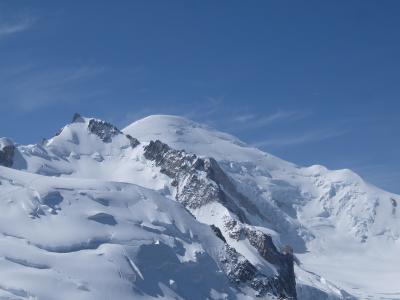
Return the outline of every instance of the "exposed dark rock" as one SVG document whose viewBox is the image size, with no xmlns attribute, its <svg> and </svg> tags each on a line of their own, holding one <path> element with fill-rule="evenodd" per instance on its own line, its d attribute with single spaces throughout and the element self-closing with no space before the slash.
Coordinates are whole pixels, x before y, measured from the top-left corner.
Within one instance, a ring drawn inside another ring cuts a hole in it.
<svg viewBox="0 0 400 300">
<path fill-rule="evenodd" d="M 259 272 L 256 267 L 241 255 L 232 247 L 227 244 L 225 246 L 225 252 L 221 261 L 223 265 L 223 268 L 229 279 L 238 286 L 247 285 L 256 291 L 256 296 L 261 297 L 270 294 L 277 296 L 282 299 L 296 299 L 288 297 L 283 293 L 281 291 L 279 278 L 275 277 L 268 277 Z"/>
<path fill-rule="evenodd" d="M 397 201 L 393 198 L 389 199 L 391 200 L 392 208 L 392 214 L 395 215 L 396 215 Z"/>
<path fill-rule="evenodd" d="M 129 139 L 131 148 L 134 148 L 140 144 L 140 142 L 135 138 L 128 134 L 125 136 Z"/>
<path fill-rule="evenodd" d="M 81 115 L 79 113 L 75 113 L 72 120 L 73 123 L 81 123 L 85 122 Z"/>
<path fill-rule="evenodd" d="M 101 120 L 91 119 L 89 122 L 88 128 L 91 133 L 95 134 L 101 138 L 104 142 L 108 143 L 112 141 L 112 137 L 122 133 L 120 130 L 113 125 L 107 122 Z"/>
<path fill-rule="evenodd" d="M 230 218 L 225 218 L 224 221 L 224 225 L 228 233 L 229 237 L 237 241 L 239 241 L 243 236 L 243 225 L 238 223 L 239 222 L 234 219 Z"/>
<path fill-rule="evenodd" d="M 235 249 L 226 244 L 226 252 L 223 261 L 226 265 L 225 272 L 230 279 L 239 285 L 246 284 L 256 290 L 259 297 L 271 293 L 283 299 L 296 299 L 296 286 L 293 263 L 293 255 L 289 253 L 283 254 L 274 245 L 271 237 L 260 231 L 251 229 L 243 209 L 248 213 L 266 220 L 267 219 L 249 199 L 237 191 L 236 187 L 213 158 L 200 158 L 193 154 L 189 154 L 182 150 L 171 149 L 167 144 L 157 140 L 149 143 L 145 148 L 144 157 L 155 162 L 156 166 L 160 166 L 160 171 L 172 179 L 171 185 L 176 187 L 176 199 L 190 210 L 198 208 L 212 202 L 220 202 L 240 219 L 239 220 L 231 219 L 224 220 L 225 228 L 230 237 L 236 240 L 247 239 L 266 261 L 276 266 L 279 276 L 270 277 L 260 274 L 256 267 L 237 253 Z M 221 240 L 227 242 L 220 229 L 211 224 L 212 229 Z"/>
<path fill-rule="evenodd" d="M 223 235 L 220 229 L 216 226 L 212 224 L 213 225 L 210 225 L 211 228 L 218 238 L 219 238 L 224 242 L 226 243 L 226 240 Z"/>
<path fill-rule="evenodd" d="M 7 139 L 4 138 L 0 139 L 0 165 L 7 167 L 11 167 L 13 164 L 13 160 L 15 152 L 15 145 L 8 139 Z"/>
<path fill-rule="evenodd" d="M 204 175 L 204 161 L 195 155 L 189 154 L 182 150 L 177 150 L 171 149 L 168 145 L 158 141 L 151 141 L 145 148 L 144 156 L 150 160 L 155 161 L 156 165 L 160 167 L 160 172 L 172 178 L 177 189 L 177 193 L 176 197 L 178 201 L 182 203 L 185 207 L 194 209 L 202 206 L 210 202 L 221 200 L 220 190 L 216 183 L 206 178 L 206 176 L 201 176 L 200 172 L 203 171 Z"/>
<path fill-rule="evenodd" d="M 229 237 L 238 241 L 242 239 L 247 239 L 250 243 L 266 261 L 276 266 L 279 274 L 278 279 L 286 297 L 290 299 L 296 299 L 296 286 L 294 270 L 294 258 L 292 250 L 290 246 L 286 246 L 283 252 L 280 252 L 275 246 L 270 236 L 258 230 L 255 230 L 250 227 L 240 223 L 234 219 L 230 218 L 226 218 L 224 221 L 224 225 Z"/>
<path fill-rule="evenodd" d="M 160 171 L 173 179 L 173 185 L 177 187 L 177 200 L 186 207 L 194 209 L 215 201 L 222 203 L 230 210 L 236 214 L 243 223 L 248 221 L 243 211 L 239 208 L 238 204 L 248 212 L 259 216 L 266 219 L 259 211 L 256 206 L 243 195 L 237 191 L 233 184 L 217 163 L 213 158 L 200 158 L 193 154 L 189 154 L 182 150 L 171 149 L 168 145 L 158 140 L 149 143 L 145 148 L 144 156 L 150 160 L 155 161 L 156 165 L 160 167 Z"/>
<path fill-rule="evenodd" d="M 296 285 L 294 269 L 294 261 L 292 251 L 286 251 L 282 253 L 278 251 L 273 242 L 271 236 L 257 230 L 253 230 L 249 228 L 245 228 L 244 233 L 247 239 L 254 248 L 256 248 L 259 253 L 265 260 L 274 265 L 278 267 L 279 278 L 281 285 L 284 289 L 286 296 L 296 299 Z"/>
</svg>

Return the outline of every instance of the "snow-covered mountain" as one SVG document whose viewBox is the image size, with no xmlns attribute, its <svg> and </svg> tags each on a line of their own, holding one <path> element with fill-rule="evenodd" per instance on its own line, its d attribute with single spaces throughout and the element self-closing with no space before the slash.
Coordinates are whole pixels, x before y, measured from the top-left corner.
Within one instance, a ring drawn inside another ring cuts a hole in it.
<svg viewBox="0 0 400 300">
<path fill-rule="evenodd" d="M 0 265 L 0 298 L 11 299 L 145 299 L 157 298 L 174 299 L 252 299 L 256 297 L 268 299 L 400 299 L 399 241 L 400 227 L 398 204 L 400 196 L 385 192 L 367 183 L 350 170 L 331 171 L 321 166 L 300 167 L 249 146 L 232 136 L 179 117 L 156 115 L 135 122 L 121 131 L 107 122 L 75 115 L 72 122 L 60 130 L 55 136 L 36 145 L 15 145 L 10 139 L 0 138 L 0 204 L 4 215 L 0 220 Z"/>
</svg>

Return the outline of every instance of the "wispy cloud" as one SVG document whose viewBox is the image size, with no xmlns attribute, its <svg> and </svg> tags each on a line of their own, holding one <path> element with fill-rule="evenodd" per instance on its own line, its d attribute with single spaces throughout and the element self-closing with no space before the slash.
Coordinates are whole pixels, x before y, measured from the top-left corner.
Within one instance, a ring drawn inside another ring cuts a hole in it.
<svg viewBox="0 0 400 300">
<path fill-rule="evenodd" d="M 224 97 L 222 96 L 215 97 L 213 96 L 207 96 L 207 97 L 197 105 L 196 105 L 186 112 L 182 114 L 187 118 L 191 119 L 200 120 L 204 122 L 209 121 L 207 122 L 211 122 L 210 119 L 214 119 L 212 117 L 221 112 L 221 107 L 224 101 Z"/>
<path fill-rule="evenodd" d="M 245 123 L 249 121 L 257 118 L 257 116 L 253 114 L 242 114 L 244 115 L 240 115 L 233 118 L 233 121 L 239 123 Z"/>
<path fill-rule="evenodd" d="M 22 111 L 31 111 L 45 106 L 63 103 L 69 103 L 80 100 L 84 98 L 92 97 L 99 93 L 99 89 L 90 89 L 85 86 L 97 76 L 105 71 L 103 67 L 87 66 L 48 68 L 39 67 L 32 65 L 27 66 L 7 67 L 0 68 L 0 80 L 2 83 L 2 91 L 0 95 L 0 101 L 16 108 Z"/>
<path fill-rule="evenodd" d="M 21 17 L 16 20 L 12 21 L 5 21 L 0 19 L 0 38 L 12 35 L 30 29 L 33 25 L 36 19 L 31 16 L 23 16 L 25 17 Z"/>
<path fill-rule="evenodd" d="M 254 146 L 259 147 L 280 147 L 297 145 L 302 144 L 311 143 L 325 140 L 338 137 L 343 135 L 348 132 L 344 130 L 328 130 L 324 131 L 320 130 L 321 131 L 314 131 L 308 132 L 294 136 L 290 136 L 281 138 L 275 138 L 267 139 L 253 143 Z"/>
<path fill-rule="evenodd" d="M 274 113 L 267 115 L 260 115 L 249 113 L 242 114 L 238 115 L 232 119 L 233 123 L 233 128 L 238 127 L 239 130 L 245 130 L 261 128 L 269 126 L 276 123 L 283 122 L 291 122 L 303 119 L 310 115 L 310 112 L 304 111 L 291 111 L 279 110 Z"/>
</svg>

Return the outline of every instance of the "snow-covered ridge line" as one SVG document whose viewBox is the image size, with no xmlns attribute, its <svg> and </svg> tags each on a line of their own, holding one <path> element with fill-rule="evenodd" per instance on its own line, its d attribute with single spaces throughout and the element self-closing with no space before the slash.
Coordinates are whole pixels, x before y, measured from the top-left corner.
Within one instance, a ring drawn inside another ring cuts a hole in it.
<svg viewBox="0 0 400 300">
<path fill-rule="evenodd" d="M 348 170 L 331 171 L 319 165 L 303 168 L 249 146 L 232 136 L 182 118 L 173 116 L 151 116 L 133 123 L 121 131 L 110 123 L 97 119 L 77 116 L 55 136 L 39 145 L 14 145 L 8 139 L 6 144 L 14 149 L 12 155 L 8 152 L 8 165 L 12 159 L 12 168 L 43 175 L 49 179 L 54 176 L 79 180 L 89 179 L 95 182 L 121 182 L 139 185 L 181 203 L 197 221 L 211 226 L 213 235 L 226 245 L 223 253 L 236 253 L 241 259 L 227 260 L 239 262 L 234 269 L 221 266 L 228 279 L 235 282 L 232 287 L 247 295 L 256 294 L 260 297 L 269 297 L 273 294 L 280 297 L 306 299 L 351 299 L 349 292 L 360 298 L 380 299 L 379 293 L 397 293 L 395 286 L 387 285 L 388 280 L 382 281 L 372 275 L 373 280 L 363 281 L 366 272 L 361 271 L 355 276 L 346 274 L 349 270 L 343 258 L 349 258 L 358 264 L 351 268 L 352 273 L 367 266 L 370 261 L 378 261 L 383 248 L 390 253 L 397 253 L 400 228 L 397 204 L 400 200 L 398 195 L 385 192 L 366 183 L 356 174 Z M 91 215 L 90 222 L 100 221 L 107 225 L 118 223 L 118 219 L 109 217 L 105 210 Z M 125 261 L 130 267 L 137 262 L 130 255 Z M 299 265 L 294 267 L 296 282 L 294 281 L 293 264 L 294 256 L 299 260 Z M 396 272 L 392 264 L 386 264 L 386 268 L 392 273 Z M 5 156 L 4 146 L 0 146 L 0 158 Z M 338 264 L 338 268 L 325 267 L 331 262 Z M 59 218 L 58 210 L 54 208 L 54 217 Z M 50 198 L 44 202 L 57 201 L 57 197 Z M 100 204 L 109 203 L 100 199 Z M 365 253 L 359 259 L 359 253 Z"/>
<path fill-rule="evenodd" d="M 66 126 L 53 138 L 41 145 L 34 147 L 40 150 L 39 154 L 36 150 L 28 152 L 30 157 L 35 156 L 41 161 L 40 168 L 36 172 L 43 173 L 43 165 L 50 165 L 52 161 L 61 162 L 71 159 L 81 160 L 83 151 L 73 151 L 69 146 L 76 149 L 82 142 L 90 138 L 91 134 L 95 135 L 105 144 L 97 144 L 104 148 L 101 155 L 98 150 L 97 152 L 101 158 L 93 157 L 100 164 L 104 158 L 104 151 L 115 150 L 108 147 L 119 148 L 126 151 L 135 149 L 139 142 L 135 142 L 133 146 L 131 141 L 138 141 L 128 135 L 126 136 L 114 126 L 101 120 L 83 118 L 79 115 L 75 115 L 72 123 Z M 226 244 L 222 261 L 223 269 L 227 277 L 239 288 L 253 289 L 258 297 L 264 297 L 274 294 L 282 298 L 292 299 L 296 298 L 295 282 L 293 272 L 293 262 L 290 254 L 286 264 L 278 266 L 278 260 L 274 262 L 280 271 L 283 267 L 292 269 L 292 278 L 284 278 L 280 272 L 278 276 L 265 275 L 240 254 L 233 247 Z M 190 162 L 203 164 L 200 171 L 204 171 L 205 161 L 178 151 L 171 149 L 166 145 L 156 141 L 146 146 L 143 154 L 146 159 L 153 160 L 166 154 L 162 149 L 167 149 L 172 159 L 178 160 L 184 158 L 181 163 L 175 170 L 166 170 L 172 165 L 164 165 L 163 173 L 173 174 L 174 171 L 182 175 L 184 171 L 190 172 Z M 66 246 L 37 246 L 41 249 L 52 252 L 63 253 L 94 249 L 105 243 L 115 243 L 112 239 L 108 238 L 97 237 L 86 246 L 82 244 Z M 208 178 L 208 182 L 199 182 L 198 189 L 192 193 L 187 191 L 179 193 L 179 200 L 184 197 L 186 201 L 186 207 L 196 208 L 196 205 L 189 204 L 199 200 L 200 196 L 197 192 L 209 186 L 218 187 L 218 184 Z M 113 225 L 117 224 L 116 219 L 107 213 L 99 213 L 87 218 L 91 220 L 98 220 L 106 224 Z M 56 203 L 47 208 L 53 214 L 57 215 L 59 200 L 50 200 Z M 43 209 L 37 208 L 30 215 L 35 218 L 45 215 Z M 218 201 L 224 191 L 220 189 L 217 194 L 211 195 L 209 201 Z M 224 173 L 217 167 L 217 163 L 213 161 L 212 172 Z M 122 137 L 128 139 L 131 147 L 125 147 L 126 142 L 121 146 Z M 63 198 L 59 192 L 47 194 L 53 199 L 53 194 L 58 199 Z M 223 199 L 224 204 L 230 206 L 230 201 L 234 206 L 233 199 Z M 63 176 L 69 175 L 60 169 L 58 175 Z M 85 144 L 83 153 L 91 153 Z M 237 207 L 236 214 L 243 215 L 241 209 Z M 26 155 L 25 149 L 21 148 L 22 156 Z M 175 176 L 174 180 L 178 181 L 182 179 Z M 229 187 L 233 192 L 233 186 Z M 27 163 L 29 159 L 25 156 Z M 162 146 L 159 148 L 153 145 Z M 52 168 L 57 169 L 53 164 Z M 189 169 L 185 169 L 185 164 Z M 180 155 L 174 158 L 176 154 Z M 156 164 L 160 163 L 159 159 Z"/>
</svg>

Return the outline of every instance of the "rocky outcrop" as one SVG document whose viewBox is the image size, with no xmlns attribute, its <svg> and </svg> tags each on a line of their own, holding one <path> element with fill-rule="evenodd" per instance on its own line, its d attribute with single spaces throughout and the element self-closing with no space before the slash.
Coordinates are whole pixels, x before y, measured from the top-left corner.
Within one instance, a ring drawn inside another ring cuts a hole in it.
<svg viewBox="0 0 400 300">
<path fill-rule="evenodd" d="M 111 142 L 113 137 L 123 133 L 116 127 L 113 125 L 107 122 L 100 120 L 94 119 L 90 119 L 88 126 L 89 131 L 92 133 L 97 135 L 102 140 L 107 143 Z M 129 135 L 125 135 L 128 140 L 129 140 L 131 148 L 134 148 L 140 144 L 140 142 L 135 138 L 128 134 Z M 75 114 L 73 118 L 73 122 L 84 122 L 84 120 L 79 114 Z"/>
<path fill-rule="evenodd" d="M 258 252 L 265 260 L 278 267 L 280 286 L 282 287 L 285 292 L 287 297 L 296 298 L 296 285 L 294 269 L 294 262 L 293 255 L 291 251 L 286 251 L 282 253 L 278 251 L 273 242 L 271 236 L 257 230 L 253 230 L 249 228 L 245 228 L 245 235 L 247 239 L 250 243 Z"/>
<path fill-rule="evenodd" d="M 254 290 L 257 297 L 263 297 L 267 295 L 274 295 L 282 299 L 296 299 L 292 297 L 288 297 L 284 292 L 283 294 L 280 284 L 280 280 L 276 277 L 268 277 L 259 272 L 256 267 L 241 255 L 232 247 L 226 244 L 224 253 L 221 259 L 222 267 L 229 280 L 236 284 L 239 288 L 249 286 Z"/>
<path fill-rule="evenodd" d="M 191 209 L 195 209 L 214 201 L 223 201 L 221 191 L 216 183 L 208 178 L 207 172 L 209 168 L 209 164 L 203 159 L 199 158 L 193 154 L 188 154 L 184 151 L 171 149 L 168 145 L 158 140 L 152 141 L 145 147 L 144 158 L 154 161 L 160 168 L 160 172 L 173 179 L 172 184 L 177 190 L 176 195 L 176 199 L 186 207 Z"/>
<path fill-rule="evenodd" d="M 225 244 L 226 242 L 226 240 L 223 235 L 220 229 L 214 225 L 210 225 L 210 227 L 218 238 L 221 239 Z"/>
<path fill-rule="evenodd" d="M 83 117 L 78 113 L 75 113 L 72 120 L 72 123 L 84 123 L 85 121 Z"/>
<path fill-rule="evenodd" d="M 100 120 L 95 119 L 91 119 L 88 124 L 88 128 L 91 133 L 95 134 L 102 140 L 107 143 L 111 142 L 113 137 L 117 135 L 122 133 L 118 128 L 111 124 L 107 122 Z"/>
<path fill-rule="evenodd" d="M 193 154 L 189 154 L 182 150 L 171 149 L 168 145 L 158 140 L 149 143 L 145 148 L 144 156 L 150 160 L 155 161 L 156 165 L 160 167 L 160 172 L 168 176 L 173 179 L 172 185 L 176 186 L 176 199 L 186 207 L 191 209 L 195 209 L 214 201 L 218 201 L 231 211 L 236 214 L 241 221 L 247 223 L 246 215 L 242 208 L 248 213 L 265 218 L 259 211 L 256 206 L 243 195 L 238 192 L 228 177 L 213 158 L 200 158 Z"/>
<path fill-rule="evenodd" d="M 291 249 L 287 246 L 284 251 L 280 252 L 273 243 L 272 237 L 259 230 L 256 230 L 249 226 L 240 223 L 234 219 L 230 218 L 226 218 L 224 221 L 225 231 L 228 233 L 229 237 L 237 241 L 244 239 L 247 239 L 251 246 L 253 246 L 264 259 L 271 264 L 277 267 L 278 273 L 277 279 L 284 292 L 285 296 L 291 299 L 296 299 L 296 285 L 294 269 L 294 257 Z"/>
<path fill-rule="evenodd" d="M 135 138 L 128 134 L 125 136 L 129 139 L 131 148 L 134 148 L 140 144 L 140 142 Z"/>
<path fill-rule="evenodd" d="M 11 167 L 13 164 L 13 160 L 15 152 L 15 146 L 12 141 L 6 138 L 0 138 L 0 165 L 7 167 Z"/>
<path fill-rule="evenodd" d="M 246 284 L 255 290 L 258 296 L 263 296 L 270 293 L 283 299 L 296 299 L 296 285 L 293 264 L 293 257 L 291 253 L 281 253 L 275 246 L 270 236 L 250 226 L 246 214 L 253 215 L 266 219 L 254 204 L 237 190 L 232 182 L 214 159 L 197 157 L 196 155 L 187 153 L 183 150 L 176 150 L 171 148 L 166 144 L 156 140 L 149 143 L 144 149 L 145 158 L 155 162 L 156 166 L 160 167 L 160 172 L 166 175 L 172 179 L 172 184 L 176 189 L 175 199 L 190 210 L 194 210 L 207 204 L 215 201 L 222 204 L 239 218 L 225 220 L 225 228 L 230 238 L 237 240 L 247 239 L 265 260 L 276 267 L 279 275 L 273 277 L 263 275 L 247 260 L 238 254 L 234 248 L 226 244 L 226 253 L 222 261 L 226 264 L 225 272 L 230 279 L 239 285 Z M 211 225 L 212 229 L 217 236 L 226 243 L 226 239 L 218 227 Z"/>
</svg>

